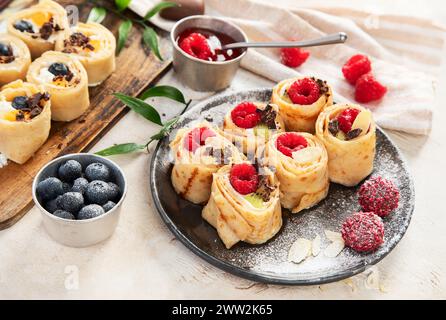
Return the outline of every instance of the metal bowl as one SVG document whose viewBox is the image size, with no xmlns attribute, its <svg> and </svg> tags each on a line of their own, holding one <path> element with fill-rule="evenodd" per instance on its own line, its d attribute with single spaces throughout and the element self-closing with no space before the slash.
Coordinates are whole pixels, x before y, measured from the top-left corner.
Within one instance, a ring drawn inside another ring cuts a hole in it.
<svg viewBox="0 0 446 320">
<path fill-rule="evenodd" d="M 196 15 L 187 17 L 178 21 L 174 26 L 171 32 L 170 36 L 173 46 L 173 66 L 181 81 L 194 90 L 201 91 L 219 91 L 229 86 L 239 67 L 241 59 L 246 55 L 246 49 L 239 56 L 234 59 L 220 62 L 207 61 L 196 58 L 184 52 L 179 46 L 176 40 L 181 32 L 190 28 L 202 28 L 220 32 L 232 37 L 237 42 L 244 42 L 248 41 L 246 34 L 238 27 L 232 23 L 222 19 L 203 15 Z"/>
<path fill-rule="evenodd" d="M 44 226 L 49 235 L 56 241 L 64 245 L 72 247 L 83 247 L 90 246 L 105 240 L 112 235 L 117 225 L 121 211 L 121 207 L 127 191 L 127 182 L 123 172 L 116 163 L 108 159 L 92 154 L 80 153 L 78 154 L 69 154 L 58 158 L 46 164 L 38 173 L 33 181 L 32 192 L 34 202 L 41 212 Z M 36 193 L 37 184 L 48 177 L 57 176 L 57 172 L 60 165 L 69 160 L 75 160 L 81 163 L 83 168 L 94 162 L 102 163 L 108 166 L 116 183 L 120 188 L 122 193 L 121 198 L 114 208 L 102 215 L 91 219 L 81 220 L 70 220 L 57 217 L 45 210 L 42 204 L 43 203 Z"/>
</svg>

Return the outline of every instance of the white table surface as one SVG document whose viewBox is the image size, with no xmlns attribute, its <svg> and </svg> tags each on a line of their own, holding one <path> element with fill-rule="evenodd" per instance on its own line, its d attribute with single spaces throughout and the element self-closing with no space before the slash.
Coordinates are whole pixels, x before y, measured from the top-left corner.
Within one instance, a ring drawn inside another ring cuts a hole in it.
<svg viewBox="0 0 446 320">
<path fill-rule="evenodd" d="M 256 283 L 233 276 L 210 265 L 196 256 L 174 238 L 154 209 L 148 187 L 150 154 L 142 154 L 112 157 L 124 170 L 129 182 L 129 190 L 117 230 L 109 240 L 92 247 L 80 249 L 65 247 L 56 243 L 48 236 L 43 228 L 40 212 L 35 207 L 13 227 L 0 232 L 0 299 L 21 298 L 51 298 L 74 299 L 83 298 L 202 299 L 337 299 L 446 298 L 446 219 L 444 178 L 446 182 L 445 160 L 446 154 L 446 128 L 444 124 L 446 113 L 443 103 L 446 99 L 446 76 L 442 76 L 438 84 L 437 107 L 431 134 L 427 137 L 390 133 L 395 142 L 399 145 L 407 159 L 415 181 L 416 197 L 415 212 L 407 233 L 395 249 L 382 261 L 364 273 L 343 281 L 319 286 L 299 287 L 274 286 Z M 442 1 L 409 1 L 340 1 L 335 4 L 352 5 L 373 11 L 415 14 L 446 20 L 446 4 Z M 134 141 L 143 142 L 156 130 L 156 126 L 149 123 L 134 113 L 129 113 L 96 145 L 93 151 L 118 143 Z M 229 90 L 272 85 L 268 80 L 254 80 L 248 72 L 240 70 L 237 78 Z M 156 103 L 163 103 L 167 115 L 173 114 L 176 106 L 157 99 Z M 169 72 L 160 82 L 176 85 L 173 73 Z M 280 0 L 284 4 L 296 4 L 291 0 Z M 446 74 L 446 65 L 442 65 L 442 75 Z M 206 95 L 197 94 L 190 98 L 201 98 Z M 314 1 L 318 3 L 327 3 L 327 1 Z"/>
</svg>

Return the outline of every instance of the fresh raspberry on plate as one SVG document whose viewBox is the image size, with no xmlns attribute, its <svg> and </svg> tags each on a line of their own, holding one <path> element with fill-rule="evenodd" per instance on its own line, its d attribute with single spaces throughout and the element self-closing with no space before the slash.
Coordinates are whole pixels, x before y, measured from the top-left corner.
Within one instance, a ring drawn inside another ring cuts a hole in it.
<svg viewBox="0 0 446 320">
<path fill-rule="evenodd" d="M 297 133 L 293 132 L 289 132 L 279 135 L 276 141 L 276 148 L 283 154 L 289 157 L 292 157 L 292 153 L 307 147 L 308 143 L 306 139 L 301 135 Z"/>
<path fill-rule="evenodd" d="M 206 37 L 199 33 L 194 32 L 189 35 L 183 39 L 179 44 L 180 48 L 185 52 L 194 57 L 204 60 L 208 60 L 212 57 L 212 53 Z"/>
<path fill-rule="evenodd" d="M 339 125 L 339 129 L 340 129 L 346 134 L 351 130 L 352 126 L 353 123 L 357 116 L 360 112 L 360 110 L 352 108 L 347 108 L 341 112 L 337 118 Z"/>
<path fill-rule="evenodd" d="M 257 110 L 257 108 L 255 104 L 251 102 L 242 102 L 235 107 L 231 112 L 231 119 L 238 127 L 247 129 L 255 127 L 259 123 L 261 119 L 261 114 Z"/>
<path fill-rule="evenodd" d="M 280 51 L 281 60 L 283 64 L 289 67 L 294 68 L 298 67 L 304 63 L 308 58 L 310 54 L 310 52 L 306 50 L 304 50 L 300 48 L 282 48 Z"/>
<path fill-rule="evenodd" d="M 183 145 L 185 149 L 191 152 L 195 152 L 195 150 L 201 146 L 205 145 L 205 142 L 207 138 L 212 137 L 216 135 L 212 130 L 206 127 L 199 127 L 201 128 L 196 128 L 190 131 L 187 136 L 185 140 Z"/>
<path fill-rule="evenodd" d="M 289 97 L 294 104 L 308 105 L 312 104 L 318 100 L 320 96 L 320 88 L 316 81 L 312 79 L 308 78 L 303 78 L 294 82 L 288 89 L 287 93 Z"/>
<path fill-rule="evenodd" d="M 243 195 L 249 194 L 254 192 L 257 190 L 259 179 L 256 168 L 253 165 L 246 163 L 239 164 L 233 165 L 230 171 L 230 182 L 234 189 L 239 193 Z"/>
<path fill-rule="evenodd" d="M 342 68 L 342 72 L 347 81 L 354 86 L 360 76 L 367 73 L 371 71 L 371 63 L 367 56 L 359 54 L 353 56 L 346 62 Z"/>
<path fill-rule="evenodd" d="M 372 101 L 381 99 L 387 92 L 387 88 L 380 83 L 376 80 L 372 73 L 368 73 L 363 75 L 357 80 L 355 88 L 355 98 L 357 102 L 366 103 Z"/>
<path fill-rule="evenodd" d="M 364 211 L 373 212 L 381 217 L 385 217 L 398 207 L 399 201 L 399 191 L 395 184 L 390 180 L 377 176 L 379 177 L 374 177 L 366 181 L 359 189 L 359 203 Z"/>
<path fill-rule="evenodd" d="M 343 223 L 341 233 L 346 246 L 348 246 L 359 252 L 364 252 L 375 251 L 384 241 L 384 225 L 380 217 L 371 212 L 357 212 L 347 218 L 345 222 Z"/>
</svg>

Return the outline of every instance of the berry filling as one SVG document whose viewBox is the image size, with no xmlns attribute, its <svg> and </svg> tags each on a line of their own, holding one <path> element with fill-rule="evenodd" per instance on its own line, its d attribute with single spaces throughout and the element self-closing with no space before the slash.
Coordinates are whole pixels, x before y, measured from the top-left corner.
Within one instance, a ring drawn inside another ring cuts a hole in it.
<svg viewBox="0 0 446 320">
<path fill-rule="evenodd" d="M 195 150 L 201 146 L 205 145 L 205 142 L 207 138 L 212 137 L 217 135 L 210 129 L 206 127 L 199 127 L 201 128 L 196 128 L 190 131 L 184 141 L 183 145 L 185 149 L 191 152 L 195 152 Z"/>
<path fill-rule="evenodd" d="M 283 64 L 289 67 L 294 68 L 298 67 L 304 63 L 308 58 L 310 54 L 310 52 L 302 49 L 300 48 L 282 48 L 280 51 L 281 60 Z"/>
<path fill-rule="evenodd" d="M 362 55 L 358 54 L 353 56 L 346 62 L 342 68 L 342 72 L 347 81 L 354 86 L 359 77 L 371 71 L 371 65 L 370 61 L 367 56 Z"/>
<path fill-rule="evenodd" d="M 256 105 L 250 102 L 243 102 L 236 106 L 231 112 L 231 118 L 235 125 L 241 128 L 247 129 L 255 127 L 259 123 L 261 119 L 261 115 L 258 111 Z"/>
<path fill-rule="evenodd" d="M 276 143 L 276 148 L 283 154 L 289 157 L 292 157 L 292 153 L 305 148 L 309 145 L 306 139 L 302 136 L 296 133 L 292 132 L 282 134 L 277 138 Z"/>
<path fill-rule="evenodd" d="M 367 252 L 376 250 L 384 241 L 384 225 L 380 217 L 371 212 L 358 212 L 347 218 L 345 222 L 343 223 L 341 233 L 346 245 L 359 252 Z"/>
<path fill-rule="evenodd" d="M 183 51 L 196 58 L 204 60 L 212 60 L 212 53 L 208 41 L 205 36 L 200 33 L 193 32 L 188 36 L 181 40 L 179 44 L 180 47 Z"/>
<path fill-rule="evenodd" d="M 360 110 L 352 108 L 347 108 L 341 112 L 337 118 L 339 125 L 339 129 L 346 134 L 352 129 L 352 125 L 360 111 Z"/>
<path fill-rule="evenodd" d="M 395 184 L 391 181 L 387 179 L 380 177 L 373 177 L 364 183 L 359 190 L 359 202 L 363 210 L 373 212 L 379 216 L 384 217 L 390 214 L 394 210 L 398 207 L 399 201 L 399 191 Z"/>
<path fill-rule="evenodd" d="M 256 191 L 259 183 L 259 177 L 256 169 L 253 165 L 246 163 L 239 164 L 233 165 L 230 171 L 230 182 L 233 188 L 239 193 L 243 195 L 247 195 Z"/>
<path fill-rule="evenodd" d="M 304 78 L 296 81 L 289 87 L 287 93 L 291 101 L 295 104 L 308 105 L 312 104 L 317 101 L 320 97 L 321 93 L 320 92 L 320 87 L 316 81 L 312 79 L 308 78 Z"/>
</svg>

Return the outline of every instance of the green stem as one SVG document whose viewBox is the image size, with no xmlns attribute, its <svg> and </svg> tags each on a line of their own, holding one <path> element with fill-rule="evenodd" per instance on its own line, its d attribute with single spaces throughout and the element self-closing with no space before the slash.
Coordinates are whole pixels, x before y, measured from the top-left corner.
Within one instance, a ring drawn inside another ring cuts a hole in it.
<svg viewBox="0 0 446 320">
<path fill-rule="evenodd" d="M 113 13 L 119 16 L 120 18 L 129 20 L 140 25 L 144 27 L 149 27 L 151 26 L 147 24 L 145 20 L 141 19 L 130 18 L 125 15 L 121 12 L 113 8 L 108 7 L 103 5 L 100 1 L 94 0 L 87 0 L 90 2 L 96 5 L 98 5 L 104 8 L 108 11 Z"/>
</svg>

